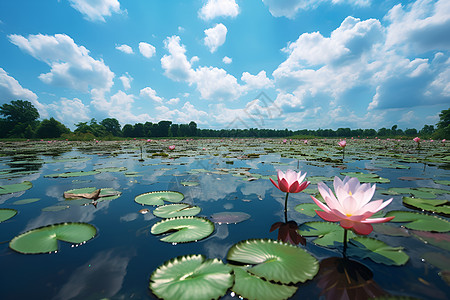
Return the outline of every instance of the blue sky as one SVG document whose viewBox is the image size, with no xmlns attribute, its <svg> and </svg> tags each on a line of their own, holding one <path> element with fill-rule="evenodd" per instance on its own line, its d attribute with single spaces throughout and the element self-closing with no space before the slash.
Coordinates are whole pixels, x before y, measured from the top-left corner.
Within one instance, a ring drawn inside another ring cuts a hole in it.
<svg viewBox="0 0 450 300">
<path fill-rule="evenodd" d="M 397 124 L 399 128 L 421 128 L 426 124 L 436 125 L 440 111 L 450 107 L 450 1 L 336 0 L 204 0 L 185 1 L 165 0 L 54 0 L 44 1 L 16 0 L 0 2 L 0 104 L 19 99 L 31 101 L 39 111 L 42 118 L 54 117 L 74 130 L 74 123 L 110 117 L 118 119 L 121 124 L 166 120 L 176 123 L 196 122 L 199 128 L 246 128 L 309 129 L 346 127 L 355 128 L 382 128 Z"/>
</svg>

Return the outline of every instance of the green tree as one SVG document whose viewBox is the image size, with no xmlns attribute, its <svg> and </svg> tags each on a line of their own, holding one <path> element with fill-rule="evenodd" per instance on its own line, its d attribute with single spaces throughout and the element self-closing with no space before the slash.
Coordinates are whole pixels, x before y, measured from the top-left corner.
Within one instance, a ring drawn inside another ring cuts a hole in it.
<svg viewBox="0 0 450 300">
<path fill-rule="evenodd" d="M 102 125 L 108 133 L 112 134 L 114 136 L 121 136 L 122 134 L 121 128 L 120 124 L 118 120 L 114 118 L 106 118 L 100 122 L 100 125 Z"/>
<path fill-rule="evenodd" d="M 0 132 L 2 137 L 10 136 L 15 137 L 25 137 L 25 135 L 29 135 L 30 131 L 25 129 L 30 125 L 33 132 L 39 123 L 38 121 L 39 115 L 38 111 L 31 102 L 22 100 L 14 100 L 9 103 L 7 103 L 0 106 L 0 113 L 3 117 L 1 124 L 3 128 Z"/>
<path fill-rule="evenodd" d="M 193 121 L 192 120 L 189 124 L 189 130 L 190 136 L 197 136 L 197 124 Z"/>
<path fill-rule="evenodd" d="M 53 118 L 47 119 L 45 119 L 41 122 L 36 131 L 36 136 L 40 138 L 57 138 L 61 136 L 62 134 L 66 133 L 70 133 L 70 130 L 64 125 L 52 117 Z"/>
<path fill-rule="evenodd" d="M 438 123 L 437 124 L 437 129 L 433 135 L 433 137 L 437 138 L 450 139 L 450 108 L 446 110 L 442 110 L 440 114 L 439 115 L 440 119 Z"/>
<path fill-rule="evenodd" d="M 124 137 L 133 137 L 134 130 L 133 129 L 133 125 L 130 124 L 126 124 L 122 129 L 122 133 Z"/>
</svg>

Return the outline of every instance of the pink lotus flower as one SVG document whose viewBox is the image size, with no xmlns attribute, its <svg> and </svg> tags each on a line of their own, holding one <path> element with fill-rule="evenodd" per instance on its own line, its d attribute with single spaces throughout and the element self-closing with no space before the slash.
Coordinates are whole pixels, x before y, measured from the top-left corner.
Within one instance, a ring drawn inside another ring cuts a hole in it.
<svg viewBox="0 0 450 300">
<path fill-rule="evenodd" d="M 285 140 L 284 138 L 283 143 L 286 144 L 287 142 L 286 138 Z"/>
<path fill-rule="evenodd" d="M 422 140 L 418 137 L 415 137 L 413 140 L 417 143 L 418 143 Z"/>
<path fill-rule="evenodd" d="M 308 140 L 304 140 L 304 144 L 308 144 Z"/>
<path fill-rule="evenodd" d="M 392 201 L 392 198 L 384 202 L 380 200 L 373 201 L 369 203 L 374 194 L 376 185 L 371 186 L 367 183 L 361 184 L 357 178 L 346 176 L 343 181 L 339 178 L 335 176 L 334 183 L 335 196 L 332 192 L 322 181 L 318 185 L 318 190 L 325 201 L 326 205 L 321 202 L 312 196 L 313 201 L 324 211 L 315 211 L 319 216 L 326 221 L 335 222 L 340 221 L 340 226 L 346 229 L 350 229 L 359 234 L 366 235 L 372 232 L 373 228 L 371 223 L 383 223 L 391 220 L 395 217 L 377 218 L 369 219 L 371 216 L 385 207 Z"/>
<path fill-rule="evenodd" d="M 302 176 L 301 172 L 296 172 L 292 170 L 288 169 L 285 173 L 279 170 L 277 175 L 278 179 L 278 184 L 270 177 L 270 181 L 279 189 L 284 192 L 289 193 L 296 193 L 300 192 L 306 188 L 310 183 L 309 181 L 302 182 L 306 176 L 306 171 Z"/>
<path fill-rule="evenodd" d="M 169 150 L 174 150 L 175 149 L 175 145 L 171 145 L 167 148 L 169 148 Z"/>
<path fill-rule="evenodd" d="M 345 140 L 341 140 L 338 144 L 340 147 L 345 148 L 346 146 L 346 141 Z"/>
</svg>

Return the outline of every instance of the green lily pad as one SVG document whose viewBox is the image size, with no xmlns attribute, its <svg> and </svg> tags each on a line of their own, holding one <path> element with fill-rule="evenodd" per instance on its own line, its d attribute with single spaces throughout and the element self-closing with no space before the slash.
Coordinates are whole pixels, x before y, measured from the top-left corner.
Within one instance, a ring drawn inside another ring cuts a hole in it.
<svg viewBox="0 0 450 300">
<path fill-rule="evenodd" d="M 125 167 L 107 167 L 103 168 L 95 169 L 95 171 L 104 173 L 107 172 L 122 172 L 127 170 L 127 168 Z"/>
<path fill-rule="evenodd" d="M 377 263 L 381 263 L 387 265 L 394 265 L 398 266 L 403 265 L 409 260 L 409 256 L 402 251 L 404 247 L 392 247 L 381 241 L 373 238 L 359 236 L 354 238 L 350 241 L 349 246 L 347 250 L 347 255 L 351 256 L 355 256 L 363 259 L 368 258 Z"/>
<path fill-rule="evenodd" d="M 296 205 L 294 209 L 298 212 L 304 214 L 308 216 L 313 217 L 317 215 L 315 211 L 316 210 L 323 211 L 314 203 L 302 203 L 300 204 Z"/>
<path fill-rule="evenodd" d="M 391 236 L 401 236 L 405 237 L 410 236 L 407 229 L 393 225 L 388 223 L 379 223 L 377 224 L 372 224 L 373 227 L 375 232 Z"/>
<path fill-rule="evenodd" d="M 58 250 L 58 240 L 76 244 L 81 244 L 93 238 L 97 232 L 96 228 L 92 225 L 85 223 L 60 223 L 37 228 L 26 232 L 17 236 L 10 241 L 10 248 L 20 253 L 27 254 L 49 253 Z"/>
<path fill-rule="evenodd" d="M 311 255 L 303 249 L 290 244 L 268 239 L 252 239 L 242 241 L 232 246 L 228 252 L 227 259 L 231 264 L 231 261 L 252 265 L 246 270 L 252 274 L 270 281 L 280 282 L 285 284 L 301 282 L 311 279 L 318 273 L 318 261 Z"/>
<path fill-rule="evenodd" d="M 26 199 L 18 200 L 12 203 L 12 204 L 16 205 L 20 205 L 27 204 L 39 201 L 41 199 L 39 198 L 28 198 L 30 199 Z"/>
<path fill-rule="evenodd" d="M 435 183 L 438 184 L 446 185 L 450 186 L 450 180 L 434 180 Z"/>
<path fill-rule="evenodd" d="M 173 191 L 154 191 L 156 192 L 151 192 L 142 194 L 135 197 L 135 202 L 136 202 L 143 205 L 151 205 L 156 206 L 163 205 L 165 200 L 172 203 L 176 203 L 181 201 L 184 199 L 184 195 L 182 193 Z"/>
<path fill-rule="evenodd" d="M 201 208 L 197 206 L 192 206 L 188 204 L 183 203 L 179 203 L 177 204 L 170 204 L 157 207 L 153 212 L 154 215 L 158 217 L 165 218 L 170 218 L 182 216 L 194 216 L 201 212 Z"/>
<path fill-rule="evenodd" d="M 446 232 L 450 231 L 450 222 L 444 219 L 438 217 L 425 214 L 412 212 L 402 211 L 391 211 L 386 214 L 386 217 L 395 216 L 395 218 L 389 222 L 398 222 L 405 223 L 404 226 L 409 229 L 427 231 Z"/>
<path fill-rule="evenodd" d="M 72 202 L 76 200 L 83 199 L 90 199 L 95 200 L 98 202 L 109 200 L 113 200 L 119 198 L 122 193 L 111 188 L 101 188 L 99 194 L 97 195 L 98 190 L 94 187 L 88 187 L 86 188 L 72 189 L 64 192 L 64 198 Z"/>
<path fill-rule="evenodd" d="M 232 286 L 234 277 L 233 277 L 231 268 L 218 259 L 207 259 L 202 255 L 190 255 L 188 256 L 181 256 L 166 262 L 155 270 L 150 277 L 149 287 L 155 295 L 162 299 L 172 299 L 176 300 L 183 299 L 194 299 L 203 300 L 217 299 L 225 295 L 228 289 Z"/>
<path fill-rule="evenodd" d="M 448 201 L 444 199 L 425 199 L 419 198 L 403 197 L 403 204 L 407 206 L 410 206 L 416 209 L 422 210 L 449 215 L 450 213 L 450 205 L 448 205 Z"/>
<path fill-rule="evenodd" d="M 53 206 L 49 206 L 41 209 L 42 211 L 47 212 L 55 212 L 67 209 L 68 208 L 70 207 L 67 205 L 55 205 Z"/>
<path fill-rule="evenodd" d="M 418 198 L 424 198 L 431 199 L 436 198 L 435 194 L 430 192 L 412 188 L 389 188 L 391 189 L 381 191 L 380 194 L 391 195 L 410 194 Z"/>
<path fill-rule="evenodd" d="M 379 177 L 379 175 L 371 173 L 353 172 L 342 172 L 341 175 L 352 177 L 356 177 L 362 183 L 389 183 L 390 181 L 389 179 L 385 178 Z"/>
<path fill-rule="evenodd" d="M 226 211 L 228 212 L 223 212 L 215 213 L 211 215 L 211 219 L 214 223 L 223 224 L 236 224 L 244 221 L 252 217 L 248 214 L 243 212 L 230 212 Z"/>
<path fill-rule="evenodd" d="M 423 231 L 417 231 L 413 230 L 412 233 L 413 235 L 426 243 L 430 244 L 445 250 L 450 251 L 450 234 L 448 233 L 435 233 Z"/>
<path fill-rule="evenodd" d="M 0 209 L 0 223 L 5 221 L 13 217 L 17 214 L 17 210 L 13 209 Z"/>
<path fill-rule="evenodd" d="M 95 175 L 101 173 L 98 171 L 78 171 L 76 172 L 70 172 L 53 174 L 49 174 L 44 176 L 44 177 L 57 178 L 66 178 L 73 177 L 86 176 Z"/>
<path fill-rule="evenodd" d="M 29 189 L 33 186 L 31 182 L 29 181 L 25 181 L 23 182 L 18 184 L 14 184 L 4 185 L 0 186 L 0 195 L 7 194 L 24 191 Z"/>
<path fill-rule="evenodd" d="M 210 221 L 204 218 L 194 217 L 180 217 L 167 219 L 160 221 L 153 225 L 151 229 L 151 233 L 156 235 L 165 233 L 170 232 L 170 234 L 165 236 L 160 240 L 169 243 L 180 243 L 197 241 L 205 238 L 209 236 L 214 230 L 214 224 Z"/>
<path fill-rule="evenodd" d="M 297 291 L 297 287 L 288 285 L 272 283 L 268 281 L 264 280 L 257 276 L 253 275 L 247 271 L 247 267 L 240 267 L 231 265 L 233 269 L 235 277 L 234 286 L 230 289 L 238 295 L 247 299 L 252 300 L 265 299 L 269 300 L 288 299 Z"/>
<path fill-rule="evenodd" d="M 184 186 L 198 186 L 199 184 L 199 182 L 187 181 L 182 181 L 184 182 L 179 182 Z"/>
<path fill-rule="evenodd" d="M 335 248 L 343 246 L 344 229 L 339 225 L 335 223 L 327 222 L 314 221 L 312 222 L 307 222 L 300 225 L 298 229 L 298 233 L 304 237 L 308 237 L 312 236 L 317 238 L 313 240 L 313 243 L 324 247 Z M 348 240 L 356 236 L 350 229 L 347 233 L 347 238 Z"/>
</svg>

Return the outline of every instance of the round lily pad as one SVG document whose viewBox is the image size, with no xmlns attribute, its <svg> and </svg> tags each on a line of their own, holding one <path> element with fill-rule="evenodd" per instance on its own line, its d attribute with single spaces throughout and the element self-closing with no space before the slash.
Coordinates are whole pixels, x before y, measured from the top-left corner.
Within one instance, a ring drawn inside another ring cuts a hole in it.
<svg viewBox="0 0 450 300">
<path fill-rule="evenodd" d="M 177 243 L 197 241 L 207 237 L 214 231 L 214 224 L 210 221 L 204 218 L 194 217 L 177 217 L 163 220 L 153 225 L 151 229 L 151 233 L 156 235 L 161 234 L 168 232 L 172 232 L 170 234 L 162 238 L 161 237 L 161 241 L 172 243 Z"/>
<path fill-rule="evenodd" d="M 288 299 L 297 291 L 297 287 L 289 285 L 279 284 L 269 282 L 247 272 L 247 267 L 240 267 L 231 265 L 233 269 L 235 277 L 235 281 L 233 286 L 231 290 L 242 297 L 246 299 L 265 299 L 269 300 Z"/>
<path fill-rule="evenodd" d="M 60 223 L 37 228 L 26 232 L 12 239 L 9 244 L 10 248 L 20 253 L 27 254 L 49 253 L 58 250 L 58 240 L 66 242 L 78 244 L 83 243 L 93 238 L 97 232 L 96 228 L 92 225 L 85 223 Z"/>
<path fill-rule="evenodd" d="M 405 223 L 404 226 L 409 229 L 427 231 L 446 232 L 450 231 L 450 222 L 444 219 L 435 216 L 419 213 L 404 211 L 391 211 L 386 214 L 386 217 L 395 216 L 395 218 L 389 222 L 398 222 Z"/>
<path fill-rule="evenodd" d="M 143 205 L 152 205 L 156 206 L 163 205 L 165 200 L 172 203 L 176 203 L 181 201 L 184 199 L 184 195 L 182 193 L 174 191 L 154 191 L 156 192 L 151 192 L 142 194 L 135 197 L 135 202 L 136 202 Z"/>
<path fill-rule="evenodd" d="M 321 210 L 315 203 L 303 203 L 296 205 L 294 209 L 298 212 L 304 214 L 308 216 L 313 217 L 317 215 L 315 211 L 318 210 L 322 211 Z"/>
<path fill-rule="evenodd" d="M 252 217 L 248 214 L 243 212 L 219 212 L 221 213 L 216 213 L 212 215 L 211 214 L 211 219 L 214 223 L 223 224 L 236 224 L 240 222 L 242 222 Z"/>
<path fill-rule="evenodd" d="M 318 271 L 318 261 L 311 255 L 303 249 L 290 244 L 268 239 L 252 239 L 242 241 L 232 246 L 228 252 L 227 259 L 231 264 L 232 261 L 253 266 L 248 268 L 248 272 L 255 275 L 270 281 L 280 282 L 285 284 L 303 282 L 314 277 Z"/>
<path fill-rule="evenodd" d="M 17 214 L 17 210 L 13 209 L 0 209 L 0 223 L 9 219 L 13 217 Z"/>
<path fill-rule="evenodd" d="M 404 247 L 391 247 L 385 243 L 379 240 L 372 238 L 359 236 L 354 238 L 350 241 L 349 246 L 347 250 L 347 255 L 352 256 L 356 256 L 362 258 L 368 258 L 377 263 L 382 263 L 386 265 L 398 265 L 396 266 L 404 265 L 409 260 L 409 256 L 402 251 Z"/>
<path fill-rule="evenodd" d="M 82 176 L 86 176 L 95 175 L 101 173 L 98 171 L 78 171 L 76 172 L 70 172 L 54 174 L 49 174 L 44 176 L 44 177 L 59 178 L 77 177 Z"/>
<path fill-rule="evenodd" d="M 314 237 L 318 237 L 312 242 L 318 245 L 331 248 L 336 248 L 336 246 L 343 246 L 344 229 L 339 225 L 335 223 L 314 221 L 315 222 L 307 222 L 300 225 L 298 230 L 299 234 L 305 237 L 313 236 Z M 349 230 L 348 232 L 347 239 L 355 237 L 355 234 Z"/>
<path fill-rule="evenodd" d="M 408 207 L 411 207 L 416 209 L 428 211 L 440 214 L 446 215 L 450 215 L 450 206 L 448 201 L 444 199 L 427 199 L 407 197 L 403 197 L 402 200 L 404 205 Z"/>
<path fill-rule="evenodd" d="M 390 181 L 389 179 L 385 178 L 379 177 L 379 175 L 371 173 L 353 172 L 342 172 L 341 175 L 352 177 L 356 177 L 362 183 L 389 183 Z"/>
<path fill-rule="evenodd" d="M 194 216 L 201 212 L 201 208 L 197 206 L 192 206 L 188 204 L 182 203 L 178 203 L 176 204 L 170 204 L 157 207 L 153 212 L 154 215 L 158 217 L 165 218 L 170 218 L 182 216 Z"/>
<path fill-rule="evenodd" d="M 18 192 L 24 191 L 29 189 L 32 187 L 32 183 L 29 181 L 25 181 L 23 182 L 18 184 L 14 184 L 4 185 L 0 186 L 0 195 Z"/>
<path fill-rule="evenodd" d="M 27 204 L 39 201 L 41 199 L 39 198 L 28 198 L 30 199 L 26 199 L 18 200 L 12 203 L 15 205 L 20 205 Z"/>
<path fill-rule="evenodd" d="M 176 300 L 183 299 L 190 299 L 203 300 L 217 299 L 223 296 L 233 283 L 233 277 L 231 268 L 218 259 L 207 259 L 202 255 L 190 255 L 188 256 L 181 256 L 166 262 L 155 270 L 150 277 L 149 287 L 155 295 L 162 299 L 172 299 Z"/>
</svg>

